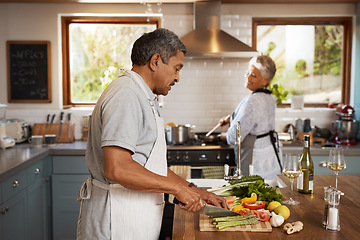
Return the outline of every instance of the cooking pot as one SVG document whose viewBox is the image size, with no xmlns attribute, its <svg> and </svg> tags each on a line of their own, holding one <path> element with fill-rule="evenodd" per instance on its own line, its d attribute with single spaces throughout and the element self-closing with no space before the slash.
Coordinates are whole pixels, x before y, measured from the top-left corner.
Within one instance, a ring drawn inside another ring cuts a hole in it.
<svg viewBox="0 0 360 240">
<path fill-rule="evenodd" d="M 195 136 L 195 140 L 200 141 L 204 143 L 217 143 L 219 141 L 218 134 L 221 134 L 219 133 L 214 132 L 212 133 L 208 136 L 205 135 L 208 133 L 204 132 L 198 132 L 200 133 L 195 133 L 194 136 Z"/>
<path fill-rule="evenodd" d="M 165 128 L 166 138 L 167 144 L 172 145 L 178 145 L 185 144 L 191 140 L 190 135 L 191 137 L 191 129 L 190 125 L 186 124 L 187 125 L 179 125 L 175 127 L 170 126 L 166 126 Z"/>
</svg>

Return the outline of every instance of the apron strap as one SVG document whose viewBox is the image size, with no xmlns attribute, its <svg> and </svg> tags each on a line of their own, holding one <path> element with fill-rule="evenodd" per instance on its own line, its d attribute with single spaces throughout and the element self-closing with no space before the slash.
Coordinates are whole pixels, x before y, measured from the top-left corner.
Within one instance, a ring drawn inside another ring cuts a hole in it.
<svg viewBox="0 0 360 240">
<path fill-rule="evenodd" d="M 274 149 L 274 151 L 276 155 L 281 172 L 282 172 L 282 166 L 278 152 L 279 147 L 279 143 L 278 134 L 276 131 L 272 130 L 267 133 L 259 135 L 256 137 L 257 139 L 265 137 L 269 135 L 270 137 L 271 142 Z M 274 144 L 277 143 L 277 146 Z"/>
</svg>

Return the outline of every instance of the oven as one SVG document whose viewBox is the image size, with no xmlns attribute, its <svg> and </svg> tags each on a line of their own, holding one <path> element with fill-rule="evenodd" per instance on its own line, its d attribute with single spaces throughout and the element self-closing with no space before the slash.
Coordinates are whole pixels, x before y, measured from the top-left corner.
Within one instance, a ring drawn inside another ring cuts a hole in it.
<svg viewBox="0 0 360 240">
<path fill-rule="evenodd" d="M 190 170 L 190 176 L 187 177 L 196 178 L 203 178 L 205 174 L 204 173 L 205 169 L 207 171 L 211 170 L 211 167 L 223 167 L 226 163 L 231 167 L 235 167 L 235 159 L 233 146 L 230 146 L 224 143 L 203 143 L 199 141 L 194 140 L 186 144 L 180 145 L 167 145 L 167 161 L 169 167 L 174 166 L 187 166 Z M 223 177 L 223 171 L 222 174 Z"/>
</svg>

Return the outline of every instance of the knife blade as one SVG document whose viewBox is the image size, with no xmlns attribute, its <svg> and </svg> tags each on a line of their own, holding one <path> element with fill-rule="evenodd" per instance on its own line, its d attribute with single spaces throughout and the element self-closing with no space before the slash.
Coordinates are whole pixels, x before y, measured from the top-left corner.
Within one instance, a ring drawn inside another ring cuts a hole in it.
<svg viewBox="0 0 360 240">
<path fill-rule="evenodd" d="M 208 204 L 205 204 L 203 208 L 200 211 L 201 214 L 204 214 L 210 217 L 221 217 L 232 216 L 236 216 L 240 215 L 239 213 L 223 208 Z M 176 204 L 183 203 L 176 198 L 174 198 L 173 202 Z"/>
<path fill-rule="evenodd" d="M 60 125 L 58 135 L 58 139 L 60 139 L 62 131 L 63 123 L 64 112 L 61 112 L 60 115 Z"/>
<path fill-rule="evenodd" d="M 214 217 L 221 217 L 232 216 L 236 216 L 240 215 L 239 213 L 219 207 L 213 205 L 205 204 L 204 208 L 202 208 L 200 213 L 202 214 L 206 214 L 207 216 Z"/>
</svg>

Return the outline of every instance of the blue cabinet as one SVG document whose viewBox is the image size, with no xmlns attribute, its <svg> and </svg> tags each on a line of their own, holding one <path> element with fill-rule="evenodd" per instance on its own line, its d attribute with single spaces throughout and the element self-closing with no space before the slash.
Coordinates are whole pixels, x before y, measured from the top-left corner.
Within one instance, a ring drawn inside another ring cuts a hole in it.
<svg viewBox="0 0 360 240">
<path fill-rule="evenodd" d="M 28 235 L 31 236 L 31 239 L 51 239 L 51 224 L 50 191 L 50 172 L 49 166 L 51 163 L 51 158 L 47 156 L 44 160 L 37 163 L 27 169 L 27 173 L 28 181 L 29 185 L 27 190 L 28 198 L 28 202 L 27 207 L 28 211 Z"/>
<path fill-rule="evenodd" d="M 34 239 L 45 240 L 50 239 L 50 224 L 50 197 L 49 170 L 46 165 L 50 163 L 49 158 L 46 158 L 17 173 L 0 183 L 1 187 L 0 220 L 0 239 L 5 240 L 21 240 Z"/>
<path fill-rule="evenodd" d="M 54 240 L 76 239 L 77 222 L 80 208 L 80 204 L 77 200 L 78 192 L 85 178 L 89 177 L 89 174 L 84 156 L 53 156 L 53 164 L 52 187 L 52 191 L 53 235 Z"/>
</svg>

